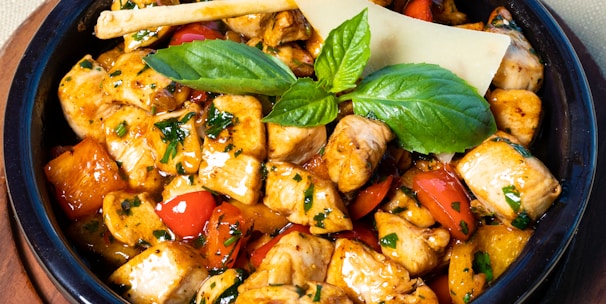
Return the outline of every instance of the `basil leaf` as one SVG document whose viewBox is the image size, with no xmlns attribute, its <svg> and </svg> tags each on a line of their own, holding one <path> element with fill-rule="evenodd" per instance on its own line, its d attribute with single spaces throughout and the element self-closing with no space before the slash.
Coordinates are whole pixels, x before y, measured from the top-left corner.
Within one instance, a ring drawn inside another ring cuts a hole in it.
<svg viewBox="0 0 606 304">
<path fill-rule="evenodd" d="M 288 67 L 279 60 L 262 52 L 259 49 L 229 40 L 202 40 L 158 50 L 157 53 L 146 56 L 144 60 L 148 65 L 158 72 L 179 83 L 200 90 L 220 93 L 239 94 L 258 94 L 274 96 L 280 95 L 284 92 L 296 81 L 296 77 Z"/>
<path fill-rule="evenodd" d="M 487 101 L 477 93 L 476 89 L 448 70 L 433 64 L 399 64 L 386 67 L 366 77 L 354 92 L 340 96 L 339 100 L 353 99 L 354 112 L 359 115 L 376 118 L 386 123 L 397 136 L 402 148 L 426 154 L 431 153 L 461 152 L 480 143 L 496 131 L 496 125 Z"/>
<path fill-rule="evenodd" d="M 292 86 L 290 90 L 286 91 L 275 105 L 272 110 L 262 121 L 274 123 L 286 126 L 293 126 L 310 127 L 324 125 L 334 120 L 338 114 L 338 106 L 336 97 L 318 86 L 311 78 L 301 78 Z"/>
<path fill-rule="evenodd" d="M 350 20 L 344 22 L 330 33 L 325 42 L 319 55 L 314 64 L 315 71 L 320 84 L 326 88 L 329 92 L 336 93 L 354 88 L 366 65 L 370 56 L 370 28 L 367 21 L 368 17 L 367 9 L 365 9 Z"/>
</svg>

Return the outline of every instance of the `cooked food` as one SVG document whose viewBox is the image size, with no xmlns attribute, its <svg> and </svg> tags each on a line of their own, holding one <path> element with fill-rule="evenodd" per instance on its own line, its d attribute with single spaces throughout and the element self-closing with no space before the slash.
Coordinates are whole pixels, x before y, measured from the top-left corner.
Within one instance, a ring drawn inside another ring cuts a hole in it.
<svg viewBox="0 0 606 304">
<path fill-rule="evenodd" d="M 58 147 L 44 171 L 69 222 L 68 234 L 74 244 L 100 257 L 109 275 L 103 277 L 116 292 L 132 303 L 438 303 L 438 294 L 449 294 L 454 303 L 468 303 L 482 294 L 518 257 L 539 221 L 562 191 L 558 179 L 530 151 L 540 126 L 542 66 L 527 51 L 531 48 L 506 8 L 497 8 L 487 23 L 471 23 L 452 1 L 360 1 L 330 3 L 344 8 L 334 17 L 341 23 L 331 27 L 320 21 L 325 3 L 312 0 L 237 0 L 194 3 L 118 0 L 100 17 L 96 34 L 102 38 L 124 36 L 115 48 L 79 59 L 61 81 L 58 94 L 65 118 L 81 141 L 73 146 Z M 409 24 L 422 33 L 428 24 L 442 33 L 455 33 L 445 42 L 475 43 L 482 68 L 462 68 L 455 53 L 422 63 L 416 60 L 438 56 L 425 36 L 417 47 L 423 55 L 397 55 L 408 50 L 377 49 L 372 39 L 397 35 L 387 25 L 377 26 L 377 15 L 390 24 Z M 433 290 L 432 281 L 447 275 L 448 290 Z M 513 65 L 520 72 L 513 76 L 507 68 Z M 516 42 L 508 50 L 510 35 Z"/>
</svg>

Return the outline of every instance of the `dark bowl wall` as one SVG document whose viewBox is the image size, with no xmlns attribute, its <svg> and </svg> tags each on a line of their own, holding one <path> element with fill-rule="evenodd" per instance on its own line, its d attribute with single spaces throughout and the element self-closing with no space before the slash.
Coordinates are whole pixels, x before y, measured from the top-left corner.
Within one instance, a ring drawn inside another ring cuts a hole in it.
<svg viewBox="0 0 606 304">
<path fill-rule="evenodd" d="M 10 197 L 20 224 L 33 250 L 59 288 L 74 302 L 106 303 L 123 301 L 89 270 L 90 260 L 79 254 L 66 239 L 61 230 L 61 223 L 67 222 L 56 206 L 45 182 L 43 167 L 50 158 L 49 151 L 52 146 L 75 144 L 77 139 L 65 121 L 56 94 L 59 81 L 77 60 L 90 52 L 94 56 L 114 45 L 117 41 L 100 41 L 92 35 L 99 11 L 108 8 L 112 0 L 80 0 L 76 1 L 61 1 L 43 24 L 29 46 L 16 74 L 6 109 L 4 143 L 5 167 Z M 521 258 L 474 303 L 509 303 L 526 300 L 555 265 L 566 248 L 583 213 L 593 180 L 596 158 L 596 130 L 593 107 L 586 80 L 572 47 L 552 18 L 537 1 L 506 1 L 486 0 L 481 1 L 459 1 L 458 5 L 475 20 L 486 20 L 494 7 L 503 5 L 510 9 L 518 23 L 546 63 L 545 83 L 539 94 L 543 100 L 545 113 L 541 133 L 533 148 L 533 153 L 543 160 L 564 185 L 563 194 L 542 220 Z"/>
</svg>

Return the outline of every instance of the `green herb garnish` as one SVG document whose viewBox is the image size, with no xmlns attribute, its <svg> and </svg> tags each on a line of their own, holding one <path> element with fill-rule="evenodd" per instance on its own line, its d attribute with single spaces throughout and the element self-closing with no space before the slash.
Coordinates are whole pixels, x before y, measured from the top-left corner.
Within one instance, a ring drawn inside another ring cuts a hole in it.
<svg viewBox="0 0 606 304">
<path fill-rule="evenodd" d="M 208 40 L 182 44 L 149 55 L 144 59 L 153 69 L 182 84 L 204 91 L 235 94 L 260 94 L 272 96 L 281 96 L 271 112 L 262 121 L 288 126 L 308 127 L 327 124 L 337 118 L 338 103 L 352 100 L 355 114 L 380 120 L 386 123 L 397 136 L 400 146 L 407 150 L 427 154 L 432 153 L 461 152 L 480 143 L 496 131 L 496 125 L 488 103 L 473 87 L 450 71 L 433 64 L 399 64 L 386 67 L 373 73 L 357 84 L 370 56 L 370 31 L 366 9 L 331 32 L 314 64 L 317 80 L 306 78 L 297 79 L 285 65 L 254 47 L 226 40 Z"/>
<path fill-rule="evenodd" d="M 381 240 L 379 241 L 381 246 L 390 248 L 395 249 L 396 249 L 397 242 L 399 239 L 396 233 L 394 232 L 395 233 L 388 234 L 379 239 Z"/>
</svg>

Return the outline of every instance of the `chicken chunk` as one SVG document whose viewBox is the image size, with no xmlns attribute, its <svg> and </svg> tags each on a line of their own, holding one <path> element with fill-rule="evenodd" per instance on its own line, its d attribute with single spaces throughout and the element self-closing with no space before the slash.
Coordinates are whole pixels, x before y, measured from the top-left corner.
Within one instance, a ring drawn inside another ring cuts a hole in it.
<svg viewBox="0 0 606 304">
<path fill-rule="evenodd" d="M 306 40 L 312 35 L 312 28 L 303 15 L 300 10 L 290 10 L 276 13 L 270 18 L 265 26 L 265 29 L 263 35 L 263 39 L 264 43 L 271 47 L 276 47 L 292 41 Z"/>
<path fill-rule="evenodd" d="M 528 146 L 534 138 L 539 125 L 542 109 L 542 104 L 541 100 L 534 92 L 526 90 L 512 90 L 496 89 L 489 93 L 488 98 L 491 110 L 494 115 L 498 129 L 511 134 L 517 138 L 523 146 Z"/>
<path fill-rule="evenodd" d="M 172 178 L 169 183 L 165 185 L 163 189 L 162 194 L 163 201 L 166 201 L 179 195 L 187 193 L 201 191 L 205 189 L 199 178 L 197 174 L 193 174 L 191 175 L 178 175 Z"/>
<path fill-rule="evenodd" d="M 105 224 L 114 238 L 130 246 L 142 245 L 144 246 L 155 245 L 163 241 L 176 239 L 172 233 L 162 221 L 155 211 L 156 204 L 147 193 L 132 194 L 132 192 L 120 191 L 115 191 L 107 194 L 104 199 L 103 204 L 103 217 Z"/>
<path fill-rule="evenodd" d="M 127 53 L 128 52 L 144 47 L 150 46 L 166 37 L 172 33 L 172 27 L 168 26 L 161 26 L 161 27 L 145 29 L 137 32 L 128 34 L 123 36 Z M 114 0 L 111 7 L 111 10 L 119 10 L 136 9 L 160 5 L 174 5 L 179 4 L 180 0 L 130 0 L 126 1 L 122 0 Z"/>
<path fill-rule="evenodd" d="M 536 220 L 548 209 L 561 192 L 561 187 L 559 183 L 546 166 L 539 160 L 531 155 L 513 136 L 499 130 L 497 133 L 486 140 L 478 146 L 465 154 L 457 164 L 456 169 L 477 199 L 488 211 L 492 212 L 505 223 L 520 228 L 526 227 L 530 220 Z"/>
<path fill-rule="evenodd" d="M 208 277 L 198 289 L 195 303 L 233 303 L 228 300 L 233 300 L 234 295 L 237 295 L 237 288 L 243 281 L 245 277 L 244 271 L 240 269 L 229 268 L 222 273 Z"/>
<path fill-rule="evenodd" d="M 266 25 L 272 17 L 272 14 L 266 13 L 260 14 L 252 14 L 236 17 L 228 18 L 223 20 L 226 25 L 232 30 L 241 34 L 245 37 L 249 39 L 256 38 L 262 38 Z"/>
<path fill-rule="evenodd" d="M 391 195 L 386 202 L 381 207 L 382 210 L 395 214 L 405 219 L 414 225 L 421 228 L 427 228 L 435 224 L 435 220 L 427 208 L 422 205 L 415 199 L 411 189 L 401 184 L 397 191 L 393 191 Z"/>
<path fill-rule="evenodd" d="M 310 77 L 314 75 L 314 57 L 308 50 L 303 48 L 296 43 L 287 43 L 276 46 L 270 46 L 264 43 L 261 39 L 257 38 L 248 41 L 247 44 L 250 46 L 259 47 L 264 52 L 278 59 L 287 65 L 294 74 L 298 77 Z"/>
<path fill-rule="evenodd" d="M 504 89 L 519 89 L 537 92 L 542 85 L 544 77 L 544 66 L 539 57 L 530 43 L 523 34 L 515 22 L 510 12 L 503 7 L 498 7 L 492 12 L 486 27 L 486 31 L 508 35 L 511 39 L 511 43 L 492 82 L 496 87 Z"/>
<path fill-rule="evenodd" d="M 202 158 L 201 141 L 198 131 L 198 127 L 202 123 L 200 106 L 194 103 L 187 102 L 183 109 L 164 114 L 155 116 L 149 126 L 148 134 L 146 137 L 147 142 L 151 148 L 155 162 L 155 166 L 161 171 L 167 174 L 174 175 L 182 175 L 193 174 L 197 172 Z"/>
<path fill-rule="evenodd" d="M 411 279 L 407 270 L 400 264 L 356 241 L 347 239 L 337 239 L 334 252 L 330 262 L 327 274 L 326 282 L 342 288 L 354 303 L 379 303 L 393 301 L 399 295 L 407 294 L 414 291 L 417 279 Z"/>
<path fill-rule="evenodd" d="M 60 83 L 58 91 L 59 100 L 65 117 L 69 125 L 79 138 L 90 137 L 101 143 L 105 143 L 105 135 L 102 127 L 104 119 L 111 115 L 119 106 L 112 104 L 112 100 L 105 96 L 101 85 L 107 75 L 106 70 L 101 67 L 90 55 L 86 55 L 79 61 L 72 68 L 63 78 Z"/>
<path fill-rule="evenodd" d="M 268 162 L 266 166 L 267 172 L 265 196 L 262 202 L 268 207 L 286 216 L 291 222 L 310 226 L 310 232 L 314 234 L 321 234 L 353 229 L 352 223 L 347 214 L 347 210 L 332 182 L 322 179 L 306 171 L 301 167 L 285 162 Z"/>
<path fill-rule="evenodd" d="M 207 112 L 206 123 L 206 136 L 205 143 L 215 151 L 222 152 L 230 152 L 249 155 L 259 160 L 264 160 L 267 156 L 265 124 L 261 120 L 263 115 L 261 102 L 256 98 L 252 96 L 228 95 L 223 95 L 214 99 L 212 104 Z"/>
<path fill-rule="evenodd" d="M 250 303 L 259 304 L 310 304 L 314 303 L 325 304 L 334 304 L 332 303 L 346 304 L 353 303 L 347 296 L 342 289 L 330 284 L 317 282 L 309 282 L 304 286 L 284 285 L 270 286 L 249 290 L 239 294 L 235 304 L 242 304 Z"/>
<path fill-rule="evenodd" d="M 338 189 L 342 192 L 349 192 L 357 189 L 364 185 L 369 179 L 387 148 L 387 143 L 392 140 L 394 136 L 389 127 L 380 121 L 368 119 L 357 115 L 348 115 L 341 119 L 338 123 L 326 146 L 324 155 L 331 180 L 338 184 Z"/>
<path fill-rule="evenodd" d="M 296 232 L 292 232 L 282 237 L 269 251 L 256 271 L 250 275 L 238 289 L 240 293 L 253 289 L 277 285 L 285 285 L 304 286 L 309 281 L 324 281 L 329 263 L 334 248 L 332 243 L 325 239 L 304 233 Z"/>
<path fill-rule="evenodd" d="M 155 166 L 155 162 L 151 148 L 146 143 L 146 137 L 152 118 L 148 113 L 139 108 L 131 106 L 123 106 L 106 119 L 104 124 L 106 137 L 106 146 L 112 158 L 121 164 L 121 168 L 126 174 L 130 188 L 139 191 L 153 193 L 158 193 L 162 189 L 164 179 L 158 170 Z"/>
<path fill-rule="evenodd" d="M 301 165 L 312 158 L 316 154 L 326 145 L 327 135 L 325 126 L 312 127 L 308 128 L 298 127 L 282 126 L 277 124 L 267 123 L 268 153 L 268 159 L 271 161 L 282 161 L 289 162 L 294 164 Z"/>
<path fill-rule="evenodd" d="M 190 89 L 174 82 L 168 78 L 151 69 L 143 60 L 144 57 L 153 51 L 148 48 L 122 54 L 116 61 L 112 69 L 108 71 L 103 82 L 103 91 L 114 101 L 139 107 L 150 113 L 161 113 L 174 110 L 180 107 L 189 96 Z"/>
<path fill-rule="evenodd" d="M 196 250 L 183 243 L 175 242 L 163 242 L 146 250 L 113 272 L 108 280 L 111 285 L 117 286 L 117 290 L 124 291 L 120 294 L 131 303 L 187 303 L 194 297 L 201 282 L 208 277 L 208 273 L 204 265 L 204 261 Z"/>
<path fill-rule="evenodd" d="M 378 236 L 381 241 L 381 250 L 383 254 L 400 263 L 408 270 L 411 276 L 419 276 L 425 274 L 439 266 L 441 258 L 450 240 L 450 234 L 446 228 L 418 228 L 399 216 L 385 212 L 376 212 L 374 216 L 378 232 Z"/>
<path fill-rule="evenodd" d="M 267 153 L 265 145 L 266 141 L 265 126 L 261 121 L 262 117 L 262 107 L 260 102 L 257 98 L 250 96 L 224 95 L 215 99 L 208 109 L 205 126 L 206 134 L 202 149 L 202 161 L 200 165 L 199 176 L 202 184 L 208 188 L 228 196 L 242 203 L 250 205 L 257 203 L 262 185 L 262 162 L 265 158 Z"/>
</svg>

